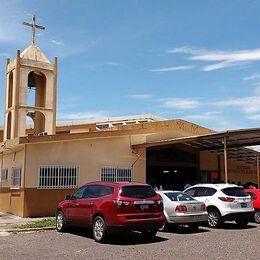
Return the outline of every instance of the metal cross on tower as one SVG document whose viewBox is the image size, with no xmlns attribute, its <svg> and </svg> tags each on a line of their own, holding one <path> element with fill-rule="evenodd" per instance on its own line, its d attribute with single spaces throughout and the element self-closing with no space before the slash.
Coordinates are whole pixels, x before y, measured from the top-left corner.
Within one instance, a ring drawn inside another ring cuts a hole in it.
<svg viewBox="0 0 260 260">
<path fill-rule="evenodd" d="M 23 25 L 24 25 L 28 26 L 32 28 L 32 44 L 35 45 L 35 30 L 38 29 L 45 30 L 45 27 L 43 26 L 37 25 L 35 21 L 36 19 L 34 14 L 32 17 L 32 23 L 24 22 L 23 21 Z"/>
</svg>

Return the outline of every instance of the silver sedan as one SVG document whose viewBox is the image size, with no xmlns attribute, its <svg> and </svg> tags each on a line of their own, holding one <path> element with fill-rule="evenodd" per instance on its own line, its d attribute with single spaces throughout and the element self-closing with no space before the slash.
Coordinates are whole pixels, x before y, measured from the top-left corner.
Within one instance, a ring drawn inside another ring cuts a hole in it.
<svg viewBox="0 0 260 260">
<path fill-rule="evenodd" d="M 192 229 L 196 231 L 201 224 L 207 223 L 208 216 L 205 204 L 196 200 L 190 196 L 180 191 L 175 191 L 166 190 L 162 191 L 156 191 L 161 197 L 163 201 L 164 206 L 165 224 L 163 228 L 165 230 L 170 225 L 188 225 Z"/>
</svg>

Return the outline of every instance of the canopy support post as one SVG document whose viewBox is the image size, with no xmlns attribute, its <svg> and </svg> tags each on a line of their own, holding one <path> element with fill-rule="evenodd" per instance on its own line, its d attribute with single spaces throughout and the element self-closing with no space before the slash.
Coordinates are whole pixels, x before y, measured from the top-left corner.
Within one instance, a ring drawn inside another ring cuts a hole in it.
<svg viewBox="0 0 260 260">
<path fill-rule="evenodd" d="M 227 163 L 228 165 L 227 156 L 227 138 L 228 137 L 224 136 L 224 167 L 225 179 L 225 183 L 228 183 L 228 176 L 227 167 L 228 169 L 227 165 L 228 167 Z"/>
<path fill-rule="evenodd" d="M 260 189 L 260 183 L 259 168 L 259 153 L 257 153 L 257 159 L 256 157 L 257 161 L 257 181 L 258 189 Z"/>
</svg>

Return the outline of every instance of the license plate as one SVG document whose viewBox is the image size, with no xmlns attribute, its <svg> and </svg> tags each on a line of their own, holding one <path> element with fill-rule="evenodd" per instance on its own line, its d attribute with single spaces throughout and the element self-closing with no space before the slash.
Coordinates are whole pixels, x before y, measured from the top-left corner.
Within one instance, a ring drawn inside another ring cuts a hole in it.
<svg viewBox="0 0 260 260">
<path fill-rule="evenodd" d="M 246 208 L 247 207 L 247 203 L 241 203 L 241 208 Z"/>
<path fill-rule="evenodd" d="M 200 219 L 201 216 L 192 216 L 192 219 Z"/>
<path fill-rule="evenodd" d="M 142 210 L 146 210 L 149 209 L 149 205 L 140 205 L 140 209 Z"/>
</svg>

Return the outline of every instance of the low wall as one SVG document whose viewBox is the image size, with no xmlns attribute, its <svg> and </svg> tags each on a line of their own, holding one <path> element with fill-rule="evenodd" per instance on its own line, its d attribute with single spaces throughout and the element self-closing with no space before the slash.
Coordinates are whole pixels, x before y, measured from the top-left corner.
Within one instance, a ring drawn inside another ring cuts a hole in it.
<svg viewBox="0 0 260 260">
<path fill-rule="evenodd" d="M 23 217 L 23 210 L 24 194 L 24 190 L 22 189 L 16 189 L 4 188 L 0 188 L 0 211 L 3 212 L 9 213 Z"/>
<path fill-rule="evenodd" d="M 74 189 L 65 189 L 67 190 L 59 189 L 45 189 L 27 188 L 26 190 L 25 188 L 24 201 L 24 206 L 23 217 L 40 217 L 55 216 L 56 209 L 58 204 L 61 200 L 63 200 L 66 195 L 71 194 L 76 190 Z"/>
</svg>

